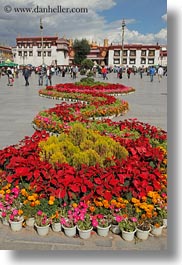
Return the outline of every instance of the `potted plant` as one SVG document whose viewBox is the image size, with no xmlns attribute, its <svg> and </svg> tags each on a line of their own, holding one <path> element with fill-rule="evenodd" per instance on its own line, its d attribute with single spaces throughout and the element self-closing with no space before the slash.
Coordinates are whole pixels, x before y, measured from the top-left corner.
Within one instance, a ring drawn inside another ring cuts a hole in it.
<svg viewBox="0 0 182 265">
<path fill-rule="evenodd" d="M 57 210 L 53 216 L 51 218 L 51 226 L 53 231 L 56 232 L 60 232 L 61 230 L 61 211 L 59 210 Z"/>
<path fill-rule="evenodd" d="M 61 223 L 64 230 L 65 235 L 69 237 L 72 237 L 76 235 L 76 225 L 73 218 L 70 216 L 66 217 L 62 217 L 61 219 Z"/>
<path fill-rule="evenodd" d="M 163 226 L 164 228 L 163 223 L 163 218 L 159 215 L 152 217 L 151 220 L 151 233 L 156 236 L 160 236 L 162 234 Z"/>
<path fill-rule="evenodd" d="M 131 218 L 126 218 L 119 223 L 119 226 L 122 233 L 122 238 L 127 241 L 131 241 L 135 238 L 134 237 L 136 230 L 136 228 L 137 218 L 133 217 L 129 217 Z"/>
<path fill-rule="evenodd" d="M 149 221 L 150 220 L 139 220 L 137 224 L 136 236 L 140 239 L 143 240 L 147 240 L 151 229 L 151 225 Z"/>
<path fill-rule="evenodd" d="M 97 214 L 93 219 L 95 219 L 94 222 L 96 226 L 98 235 L 105 237 L 108 235 L 110 227 L 111 227 L 111 219 L 105 215 L 101 214 Z"/>
<path fill-rule="evenodd" d="M 35 226 L 37 230 L 37 232 L 40 236 L 44 236 L 48 234 L 49 230 L 50 222 L 50 218 L 48 218 L 48 217 L 43 211 L 39 210 L 38 210 L 35 216 Z"/>
<path fill-rule="evenodd" d="M 77 228 L 79 233 L 79 236 L 84 239 L 88 239 L 90 237 L 92 229 L 93 229 L 92 222 L 92 220 L 90 214 L 86 213 L 82 219 L 78 220 L 77 224 Z"/>
</svg>

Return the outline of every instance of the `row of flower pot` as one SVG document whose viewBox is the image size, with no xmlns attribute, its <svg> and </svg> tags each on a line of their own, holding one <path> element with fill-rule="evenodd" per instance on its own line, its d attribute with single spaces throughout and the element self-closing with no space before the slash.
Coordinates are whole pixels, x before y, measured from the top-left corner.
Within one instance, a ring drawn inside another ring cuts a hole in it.
<svg viewBox="0 0 182 265">
<path fill-rule="evenodd" d="M 120 235 L 126 241 L 133 241 L 135 237 L 135 235 L 138 239 L 143 240 L 147 240 L 150 234 L 154 235 L 155 236 L 161 236 L 163 229 L 163 228 L 167 228 L 167 220 L 164 220 L 164 225 L 159 227 L 151 226 L 150 230 L 144 231 L 137 228 L 133 231 L 128 231 L 120 230 L 119 226 L 117 225 L 110 225 L 107 227 L 103 227 L 97 226 L 96 229 L 98 235 L 103 237 L 107 237 L 109 232 L 110 231 L 115 234 Z M 90 238 L 93 227 L 92 227 L 88 230 L 82 230 L 76 225 L 72 227 L 67 227 L 60 223 L 52 223 L 51 227 L 54 232 L 61 232 L 63 227 L 65 235 L 69 237 L 74 237 L 77 233 L 78 230 L 79 237 L 83 239 L 87 239 Z M 37 232 L 39 236 L 44 236 L 48 235 L 50 229 L 50 224 L 49 224 L 45 226 L 39 226 L 35 223 L 35 219 L 34 218 L 30 218 L 25 221 L 25 222 L 27 226 L 31 227 L 35 227 Z M 10 225 L 11 230 L 14 232 L 18 232 L 22 230 L 23 226 L 24 219 L 23 218 L 19 221 L 13 221 L 9 220 L 9 223 L 6 219 L 2 219 L 2 223 L 9 226 Z"/>
</svg>

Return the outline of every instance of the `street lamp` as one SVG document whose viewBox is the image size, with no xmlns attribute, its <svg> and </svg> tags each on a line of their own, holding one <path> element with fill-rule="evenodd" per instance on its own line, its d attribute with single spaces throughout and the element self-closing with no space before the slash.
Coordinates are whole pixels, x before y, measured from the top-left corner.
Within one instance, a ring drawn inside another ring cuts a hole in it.
<svg viewBox="0 0 182 265">
<path fill-rule="evenodd" d="M 43 39 L 43 29 L 42 18 L 40 18 L 40 29 L 41 35 L 42 49 L 42 65 L 44 65 L 44 52 Z"/>
<path fill-rule="evenodd" d="M 123 65 L 123 59 L 124 45 L 124 29 L 126 25 L 124 18 L 122 21 L 122 48 L 121 61 L 121 65 Z"/>
</svg>

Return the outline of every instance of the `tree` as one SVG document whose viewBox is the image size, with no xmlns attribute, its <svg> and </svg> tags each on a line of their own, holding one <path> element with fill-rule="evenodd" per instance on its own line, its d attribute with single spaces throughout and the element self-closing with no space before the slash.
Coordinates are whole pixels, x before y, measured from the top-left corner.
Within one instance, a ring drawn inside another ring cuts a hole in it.
<svg viewBox="0 0 182 265">
<path fill-rule="evenodd" d="M 93 61 L 89 59 L 84 59 L 81 63 L 81 67 L 87 69 L 92 69 L 94 65 Z"/>
<path fill-rule="evenodd" d="M 78 40 L 76 39 L 74 42 L 73 47 L 75 54 L 74 59 L 74 63 L 80 65 L 83 60 L 86 59 L 87 54 L 89 54 L 90 50 L 90 46 L 87 40 L 86 39 Z"/>
</svg>

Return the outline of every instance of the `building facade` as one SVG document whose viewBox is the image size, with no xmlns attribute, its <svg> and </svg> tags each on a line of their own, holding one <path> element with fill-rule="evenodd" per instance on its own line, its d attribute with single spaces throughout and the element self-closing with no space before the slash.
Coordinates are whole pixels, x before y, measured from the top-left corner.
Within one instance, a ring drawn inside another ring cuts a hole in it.
<svg viewBox="0 0 182 265">
<path fill-rule="evenodd" d="M 111 44 L 108 48 L 108 65 L 111 66 L 120 66 L 122 65 L 130 67 L 136 66 L 137 67 L 143 67 L 141 66 L 147 67 L 153 65 L 158 65 L 160 61 L 160 54 L 161 48 L 158 44 L 156 45 L 133 44 L 125 44 L 122 52 L 122 46 L 118 44 Z"/>
<path fill-rule="evenodd" d="M 64 38 L 60 38 L 60 39 L 56 36 L 51 37 L 49 36 L 44 36 L 43 39 L 40 37 L 18 37 L 16 40 L 16 45 L 13 49 L 14 62 L 20 65 L 26 65 L 30 64 L 34 66 L 39 66 L 43 64 L 50 65 L 52 64 L 57 65 L 69 65 L 69 60 L 68 51 L 69 41 L 68 41 Z"/>
<path fill-rule="evenodd" d="M 4 46 L 0 46 L 0 63 L 6 61 L 8 59 L 13 60 L 13 57 L 12 48 Z"/>
<path fill-rule="evenodd" d="M 122 51 L 122 45 L 118 43 L 111 43 L 110 45 L 108 39 L 104 39 L 103 45 L 97 44 L 97 42 L 93 41 L 90 43 L 90 52 L 87 56 L 87 58 L 92 60 L 95 64 L 102 65 L 106 65 L 110 67 L 118 66 L 139 67 L 148 67 L 152 65 L 160 65 L 167 66 L 167 47 L 158 44 L 154 45 L 138 44 L 125 44 Z M 65 38 L 58 38 L 58 36 L 44 36 L 43 38 L 39 37 L 18 37 L 16 40 L 16 45 L 13 49 L 14 62 L 20 65 L 25 65 L 30 64 L 34 66 L 38 66 L 43 64 L 50 65 L 56 65 L 63 66 L 72 65 L 74 62 L 74 56 L 73 41 L 72 39 L 68 40 Z"/>
</svg>

